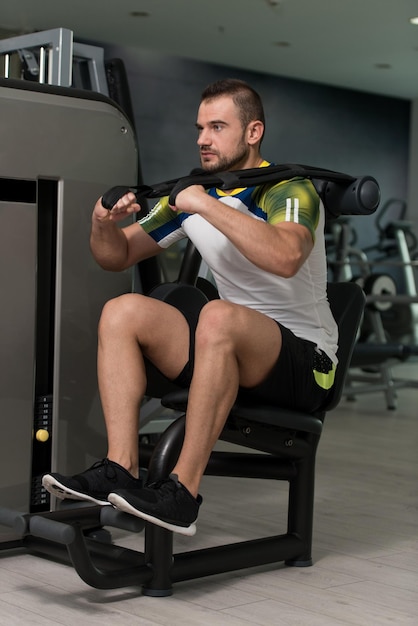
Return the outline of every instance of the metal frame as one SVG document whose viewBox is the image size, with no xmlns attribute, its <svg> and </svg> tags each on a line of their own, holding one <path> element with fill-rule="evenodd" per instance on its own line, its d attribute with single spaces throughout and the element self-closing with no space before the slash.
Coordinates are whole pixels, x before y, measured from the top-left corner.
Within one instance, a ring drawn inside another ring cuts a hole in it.
<svg viewBox="0 0 418 626">
<path fill-rule="evenodd" d="M 11 69 L 11 55 L 18 53 L 20 57 L 30 68 L 33 75 L 38 75 L 39 83 L 67 87 L 71 87 L 73 82 L 73 64 L 75 60 L 81 60 L 87 63 L 92 90 L 107 96 L 109 95 L 104 65 L 104 50 L 100 47 L 73 42 L 73 31 L 63 28 L 58 28 L 45 31 L 18 36 L 0 41 L 0 54 L 4 59 L 4 78 L 10 78 Z M 34 54 L 35 51 L 39 52 L 39 62 Z"/>
<path fill-rule="evenodd" d="M 39 68 L 39 83 L 68 87 L 72 84 L 73 33 L 73 31 L 63 28 L 59 28 L 41 32 L 18 36 L 0 41 L 0 54 L 4 55 L 5 62 L 4 73 L 5 78 L 10 78 L 10 55 L 23 50 L 39 49 L 40 53 Z"/>
</svg>

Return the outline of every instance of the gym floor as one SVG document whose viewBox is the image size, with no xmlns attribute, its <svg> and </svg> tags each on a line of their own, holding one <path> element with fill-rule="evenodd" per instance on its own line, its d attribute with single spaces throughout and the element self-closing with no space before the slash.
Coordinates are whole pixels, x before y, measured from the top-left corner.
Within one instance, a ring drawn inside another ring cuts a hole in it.
<svg viewBox="0 0 418 626">
<path fill-rule="evenodd" d="M 416 626 L 418 622 L 418 442 L 417 389 L 407 388 L 399 391 L 397 410 L 388 411 L 382 392 L 360 395 L 354 403 L 344 399 L 335 411 L 328 415 L 318 452 L 313 553 L 315 566 L 307 568 L 290 568 L 283 565 L 261 567 L 175 584 L 173 597 L 153 598 L 141 596 L 140 589 L 96 590 L 87 586 L 70 567 L 19 551 L 0 552 L 0 624 L 9 626 L 32 625 L 97 625 L 234 626 L 243 625 L 376 626 L 391 624 Z M 201 490 L 204 497 L 195 538 L 175 537 L 175 547 L 178 552 L 213 545 L 219 540 L 250 539 L 252 529 L 265 530 L 266 535 L 278 532 L 277 525 L 284 523 L 285 492 L 281 485 L 266 481 L 205 477 Z M 142 550 L 142 536 L 112 531 L 115 543 Z M 395 369 L 403 376 L 418 381 L 418 362 L 410 362 Z"/>
</svg>

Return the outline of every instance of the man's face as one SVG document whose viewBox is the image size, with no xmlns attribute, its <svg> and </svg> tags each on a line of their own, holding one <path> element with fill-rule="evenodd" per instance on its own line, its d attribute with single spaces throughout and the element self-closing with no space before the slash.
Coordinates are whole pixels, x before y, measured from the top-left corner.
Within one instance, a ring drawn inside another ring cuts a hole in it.
<svg viewBox="0 0 418 626">
<path fill-rule="evenodd" d="M 205 170 L 211 172 L 217 172 L 244 168 L 249 154 L 249 147 L 246 141 L 246 134 L 239 119 L 238 110 L 231 97 L 227 96 L 221 96 L 211 100 L 202 102 L 199 108 L 196 125 L 199 135 L 197 142 L 200 152 L 201 167 Z"/>
</svg>

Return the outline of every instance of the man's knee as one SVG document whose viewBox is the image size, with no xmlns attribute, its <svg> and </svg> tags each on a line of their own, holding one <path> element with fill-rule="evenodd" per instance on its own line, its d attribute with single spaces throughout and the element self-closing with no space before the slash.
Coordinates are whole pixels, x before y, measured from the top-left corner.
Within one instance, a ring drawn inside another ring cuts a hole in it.
<svg viewBox="0 0 418 626">
<path fill-rule="evenodd" d="M 221 341 L 223 342 L 232 336 L 232 331 L 236 322 L 236 313 L 234 305 L 228 302 L 220 300 L 213 300 L 206 304 L 201 311 L 198 324 L 196 331 L 196 343 L 209 343 Z"/>
<path fill-rule="evenodd" d="M 146 307 L 146 301 L 150 299 L 140 294 L 128 293 L 109 300 L 104 306 L 101 315 L 99 323 L 99 332 L 105 332 L 108 330 L 113 330 L 127 327 L 131 323 L 137 325 L 139 317 Z"/>
</svg>

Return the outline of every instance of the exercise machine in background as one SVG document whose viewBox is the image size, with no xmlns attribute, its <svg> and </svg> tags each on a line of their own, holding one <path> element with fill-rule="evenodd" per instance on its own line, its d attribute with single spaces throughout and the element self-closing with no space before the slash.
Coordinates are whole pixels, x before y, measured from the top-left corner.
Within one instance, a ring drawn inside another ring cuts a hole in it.
<svg viewBox="0 0 418 626">
<path fill-rule="evenodd" d="M 334 280 L 356 281 L 366 293 L 366 307 L 357 343 L 355 347 L 344 394 L 352 401 L 359 394 L 383 392 L 387 408 L 392 410 L 397 408 L 399 390 L 406 388 L 418 388 L 418 381 L 394 374 L 395 368 L 418 356 L 418 259 L 417 240 L 412 223 L 406 219 L 406 202 L 392 198 L 376 214 L 375 222 L 378 235 L 378 243 L 363 249 L 358 248 L 356 233 L 351 219 L 347 215 L 330 224 L 329 233 L 329 262 L 330 272 Z"/>
</svg>

